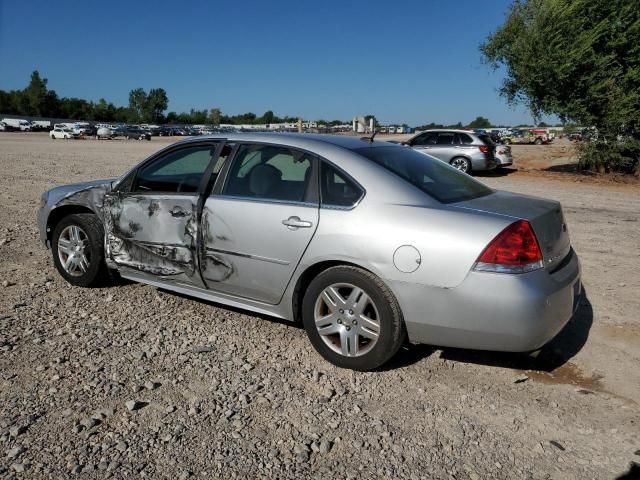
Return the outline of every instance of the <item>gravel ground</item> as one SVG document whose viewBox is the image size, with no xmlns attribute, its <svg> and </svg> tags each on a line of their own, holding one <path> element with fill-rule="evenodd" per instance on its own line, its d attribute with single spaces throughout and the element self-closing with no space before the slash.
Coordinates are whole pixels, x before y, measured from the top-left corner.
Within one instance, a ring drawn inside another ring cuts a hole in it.
<svg viewBox="0 0 640 480">
<path fill-rule="evenodd" d="M 262 478 L 431 478 L 462 479 L 501 478 L 567 479 L 606 478 L 639 474 L 631 462 L 640 462 L 640 317 L 639 188 L 572 181 L 574 177 L 541 178 L 517 172 L 480 178 L 494 187 L 562 200 L 575 248 L 582 259 L 586 295 L 574 320 L 536 359 L 513 355 L 408 345 L 383 372 L 359 373 L 338 369 L 323 361 L 312 349 L 301 327 L 134 284 L 101 289 L 70 288 L 55 272 L 49 252 L 38 243 L 35 213 L 41 192 L 56 184 L 118 175 L 171 140 L 135 141 L 50 141 L 44 134 L 0 134 L 0 452 L 0 476 L 7 478 Z"/>
</svg>

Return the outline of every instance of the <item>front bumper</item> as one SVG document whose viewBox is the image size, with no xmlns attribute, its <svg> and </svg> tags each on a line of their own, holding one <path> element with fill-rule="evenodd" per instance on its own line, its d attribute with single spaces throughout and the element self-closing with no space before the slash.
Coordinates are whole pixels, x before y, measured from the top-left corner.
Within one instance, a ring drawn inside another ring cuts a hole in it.
<svg viewBox="0 0 640 480">
<path fill-rule="evenodd" d="M 533 351 L 540 348 L 558 334 L 573 315 L 578 305 L 581 293 L 580 266 L 577 256 L 572 250 L 570 259 L 563 268 L 553 273 L 541 270 L 519 275 L 500 274 L 481 272 L 470 272 L 466 279 L 457 287 L 448 289 L 408 283 L 391 284 L 402 309 L 410 342 L 452 347 L 498 351 L 521 352 Z"/>
</svg>

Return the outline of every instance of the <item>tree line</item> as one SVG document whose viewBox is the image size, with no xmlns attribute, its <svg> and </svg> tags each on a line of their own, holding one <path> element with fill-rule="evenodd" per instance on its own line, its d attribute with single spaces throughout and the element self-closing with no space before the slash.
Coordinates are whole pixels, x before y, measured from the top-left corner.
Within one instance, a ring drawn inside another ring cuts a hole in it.
<svg viewBox="0 0 640 480">
<path fill-rule="evenodd" d="M 95 102 L 73 97 L 59 97 L 56 91 L 48 88 L 48 80 L 42 77 L 38 71 L 34 71 L 26 88 L 22 90 L 0 91 L 0 113 L 5 114 L 97 121 L 109 123 L 151 123 L 206 124 L 258 124 L 293 123 L 298 122 L 298 117 L 292 116 L 279 117 L 270 110 L 261 115 L 250 112 L 236 115 L 224 115 L 220 108 L 202 109 L 192 109 L 188 112 L 179 113 L 171 111 L 165 114 L 169 101 L 166 91 L 162 88 L 153 88 L 146 92 L 142 87 L 129 91 L 129 102 L 127 107 L 117 106 L 103 98 Z M 318 120 L 318 124 L 337 125 L 345 123 L 341 120 Z"/>
</svg>

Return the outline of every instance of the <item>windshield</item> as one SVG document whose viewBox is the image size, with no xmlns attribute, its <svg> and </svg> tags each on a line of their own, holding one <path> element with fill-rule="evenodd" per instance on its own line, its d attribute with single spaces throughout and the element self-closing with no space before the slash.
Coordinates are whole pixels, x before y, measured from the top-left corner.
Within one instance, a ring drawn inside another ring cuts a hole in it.
<svg viewBox="0 0 640 480">
<path fill-rule="evenodd" d="M 472 199 L 490 194 L 492 190 L 480 182 L 433 157 L 416 151 L 408 147 L 389 147 L 362 148 L 354 150 L 359 154 L 380 165 L 442 203 L 453 203 Z"/>
</svg>

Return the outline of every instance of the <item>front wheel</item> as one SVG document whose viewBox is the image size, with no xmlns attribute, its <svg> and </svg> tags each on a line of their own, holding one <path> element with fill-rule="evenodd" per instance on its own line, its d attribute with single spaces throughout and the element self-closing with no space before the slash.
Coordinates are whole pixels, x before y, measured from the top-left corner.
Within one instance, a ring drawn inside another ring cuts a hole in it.
<svg viewBox="0 0 640 480">
<path fill-rule="evenodd" d="M 457 157 L 453 159 L 452 159 L 450 163 L 453 167 L 460 171 L 464 173 L 470 173 L 471 169 L 471 164 L 469 160 L 463 157 Z"/>
<path fill-rule="evenodd" d="M 52 238 L 52 250 L 54 263 L 58 271 L 67 282 L 75 286 L 88 287 L 102 286 L 109 279 L 108 270 L 104 261 L 104 230 L 101 222 L 95 214 L 73 214 L 62 219 L 55 227 Z"/>
<path fill-rule="evenodd" d="M 543 143 L 541 138 L 536 138 L 534 142 L 535 145 L 541 145 Z"/>
<path fill-rule="evenodd" d="M 349 266 L 338 266 L 327 269 L 316 277 L 309 286 L 303 300 L 302 313 L 304 326 L 311 343 L 321 356 L 336 366 L 361 371 L 372 370 L 382 365 L 394 356 L 404 341 L 406 333 L 400 308 L 393 294 L 380 278 L 360 268 Z"/>
</svg>

